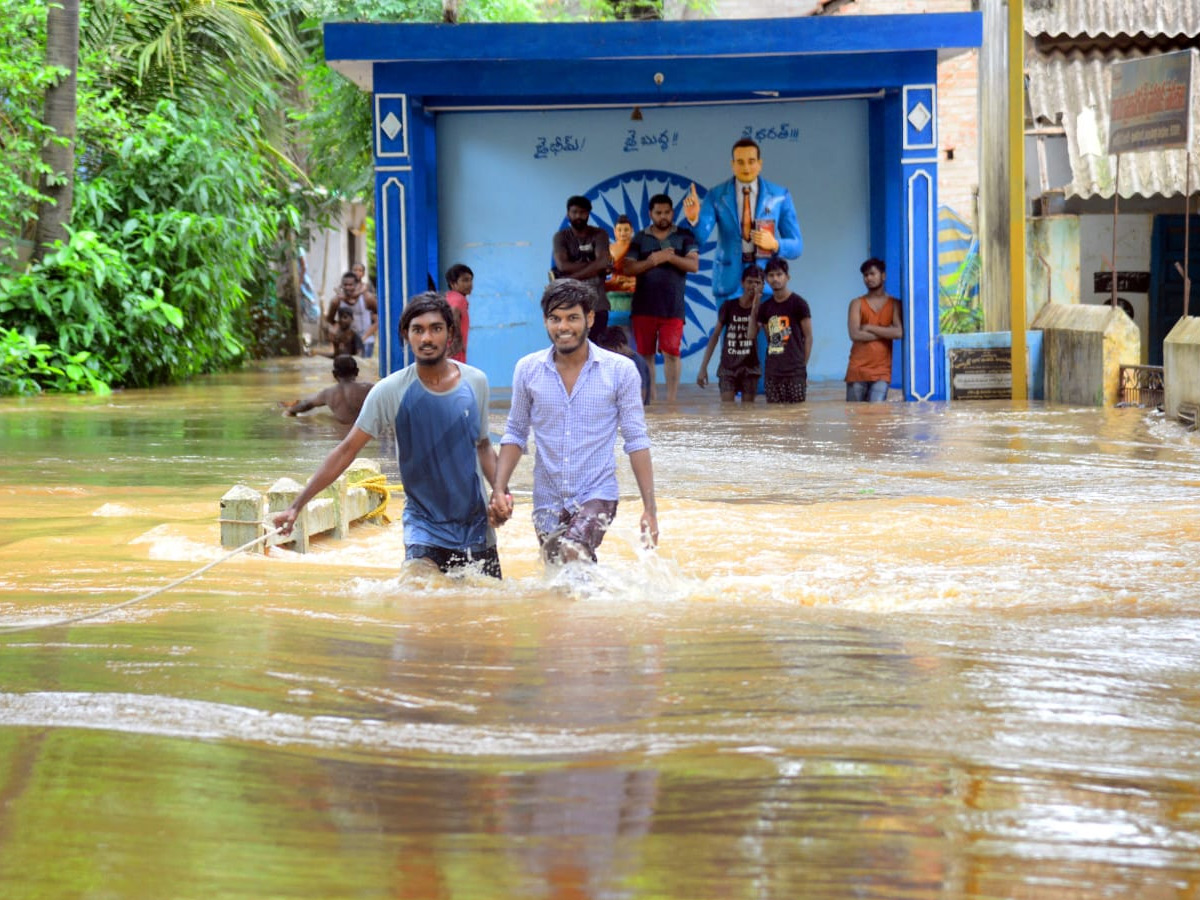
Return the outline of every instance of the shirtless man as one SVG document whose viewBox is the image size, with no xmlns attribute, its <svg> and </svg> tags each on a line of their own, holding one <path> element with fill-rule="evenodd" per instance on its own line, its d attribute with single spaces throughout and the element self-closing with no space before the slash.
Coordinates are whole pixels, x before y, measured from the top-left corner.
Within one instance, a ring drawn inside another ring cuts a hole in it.
<svg viewBox="0 0 1200 900">
<path fill-rule="evenodd" d="M 338 312 L 336 327 L 329 332 L 329 340 L 332 346 L 332 353 L 319 352 L 314 355 L 322 356 L 333 359 L 343 355 L 358 356 L 366 356 L 362 338 L 353 327 L 353 314 L 350 309 L 343 307 Z"/>
<path fill-rule="evenodd" d="M 292 416 L 322 406 L 327 406 L 334 417 L 342 424 L 354 424 L 360 412 L 364 401 L 372 385 L 355 381 L 359 371 L 355 359 L 347 354 L 334 357 L 332 373 L 337 383 L 307 398 L 297 401 L 286 408 L 285 415 Z"/>
</svg>

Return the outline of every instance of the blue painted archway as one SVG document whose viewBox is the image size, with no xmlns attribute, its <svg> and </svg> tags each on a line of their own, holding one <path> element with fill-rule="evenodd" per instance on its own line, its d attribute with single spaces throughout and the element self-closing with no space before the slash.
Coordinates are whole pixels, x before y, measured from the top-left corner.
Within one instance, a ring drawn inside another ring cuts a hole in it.
<svg viewBox="0 0 1200 900">
<path fill-rule="evenodd" d="M 982 25 L 977 12 L 727 21 L 484 25 L 326 24 L 327 62 L 373 95 L 378 280 L 381 306 L 381 372 L 395 371 L 406 363 L 396 330 L 405 300 L 460 257 L 472 252 L 500 286 L 490 307 L 502 317 L 477 335 L 476 322 L 488 324 L 486 313 L 473 301 L 471 361 L 486 370 L 493 384 L 508 385 L 514 358 L 545 343 L 535 302 L 544 280 L 546 250 L 566 196 L 625 174 L 611 165 L 626 159 L 657 171 L 678 142 L 691 125 L 690 151 L 678 151 L 674 174 L 709 186 L 727 175 L 728 146 L 747 131 L 763 139 L 764 174 L 791 187 L 794 197 L 831 189 L 862 211 L 839 226 L 836 203 L 825 197 L 803 227 L 809 275 L 801 292 L 829 293 L 841 314 L 822 323 L 829 334 L 844 332 L 844 303 L 853 295 L 822 280 L 845 276 L 846 261 L 877 255 L 888 263 L 889 289 L 904 301 L 906 333 L 898 364 L 906 399 L 934 397 L 934 339 L 937 333 L 936 226 L 937 197 L 936 66 L 940 56 L 980 46 Z M 475 208 L 461 198 L 450 212 L 438 200 L 460 190 L 483 159 L 493 168 Z M 535 201 L 542 182 L 579 185 L 542 214 Z M 518 168 L 503 150 L 505 134 L 522 129 L 528 145 Z M 465 236 L 476 217 L 487 221 L 487 239 Z M 830 251 L 813 253 L 813 231 L 828 233 Z M 629 111 L 636 105 L 654 125 L 629 125 Z M 810 135 L 831 140 L 818 152 L 804 153 Z M 773 166 L 792 166 L 792 179 L 776 179 Z M 588 164 L 589 154 L 602 154 L 608 169 Z M 832 180 L 822 170 L 842 164 L 845 172 Z M 697 328 L 709 312 L 699 302 Z M 837 274 L 819 270 L 836 262 Z"/>
</svg>

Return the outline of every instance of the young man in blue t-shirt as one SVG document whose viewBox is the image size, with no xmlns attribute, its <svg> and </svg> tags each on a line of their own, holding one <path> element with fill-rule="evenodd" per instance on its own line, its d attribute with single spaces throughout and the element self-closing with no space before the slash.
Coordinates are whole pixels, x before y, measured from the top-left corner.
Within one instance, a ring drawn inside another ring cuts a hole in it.
<svg viewBox="0 0 1200 900">
<path fill-rule="evenodd" d="M 371 438 L 379 438 L 390 426 L 395 429 L 398 461 L 406 500 L 403 516 L 406 559 L 447 572 L 473 566 L 489 576 L 501 577 L 494 532 L 489 521 L 488 502 L 497 459 L 489 439 L 487 418 L 489 387 L 483 371 L 448 358 L 447 352 L 456 319 L 448 303 L 432 291 L 412 298 L 401 317 L 400 334 L 408 342 L 416 362 L 378 382 L 368 394 L 360 414 L 349 434 L 328 456 L 289 508 L 275 516 L 274 523 L 289 532 L 300 510 L 314 496 L 337 479 Z"/>
</svg>

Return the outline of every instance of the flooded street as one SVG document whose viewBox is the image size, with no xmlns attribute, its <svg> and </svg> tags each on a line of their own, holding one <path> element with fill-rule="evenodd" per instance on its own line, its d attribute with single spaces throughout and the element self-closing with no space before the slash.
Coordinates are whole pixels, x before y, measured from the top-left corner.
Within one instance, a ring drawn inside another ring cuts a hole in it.
<svg viewBox="0 0 1200 900">
<path fill-rule="evenodd" d="M 498 534 L 505 581 L 401 576 L 402 528 L 358 525 L 348 541 L 319 540 L 311 553 L 244 554 L 145 602 L 65 628 L 0 634 L 0 898 L 630 898 L 961 900 L 1200 897 L 1200 436 L 1150 410 L 1058 408 L 1004 403 L 844 405 L 840 385 L 817 385 L 802 408 L 721 406 L 715 389 L 683 388 L 679 405 L 649 410 L 663 546 L 654 554 L 637 549 L 639 499 L 624 455 L 618 468 L 624 499 L 591 577 L 543 572 L 530 519 L 531 460 L 522 462 L 513 481 L 518 513 Z M 167 584 L 221 557 L 217 501 L 235 483 L 264 489 L 284 474 L 304 481 L 342 433 L 331 417 L 282 418 L 275 404 L 331 384 L 327 359 L 284 360 L 175 388 L 95 397 L 0 399 L 0 629 L 87 613 Z M 490 428 L 502 433 L 508 392 L 494 393 Z M 393 444 L 367 445 L 397 481 Z"/>
</svg>

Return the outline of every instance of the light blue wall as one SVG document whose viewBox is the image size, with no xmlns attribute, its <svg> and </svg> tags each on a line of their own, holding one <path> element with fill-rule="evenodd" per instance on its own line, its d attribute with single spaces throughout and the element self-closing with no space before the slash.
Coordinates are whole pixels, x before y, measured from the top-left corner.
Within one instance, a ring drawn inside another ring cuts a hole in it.
<svg viewBox="0 0 1200 900">
<path fill-rule="evenodd" d="M 847 301 L 863 291 L 858 265 L 873 252 L 869 245 L 868 106 L 863 99 L 749 105 L 645 108 L 642 122 L 631 121 L 629 110 L 440 113 L 436 118 L 440 264 L 435 276 L 442 290 L 447 266 L 463 261 L 475 271 L 468 361 L 484 369 L 494 385 L 509 386 L 514 363 L 524 354 L 548 345 L 538 306 L 550 264 L 552 236 L 564 223 L 566 197 L 576 193 L 598 195 L 622 213 L 628 201 L 645 220 L 642 178 L 619 178 L 643 170 L 658 173 L 648 179 L 650 194 L 665 186 L 678 206 L 691 179 L 702 191 L 730 177 L 730 146 L 749 129 L 762 145 L 765 178 L 791 189 L 804 239 L 804 256 L 791 262 L 791 287 L 809 301 L 813 311 L 814 349 L 809 369 L 810 380 L 842 379 L 849 350 L 846 322 Z M 716 321 L 703 263 L 712 256 L 711 242 L 702 261 L 701 277 L 691 276 L 683 371 L 684 383 L 694 380 L 706 337 Z M 596 223 L 607 225 L 612 221 L 605 203 L 593 201 Z"/>
</svg>

